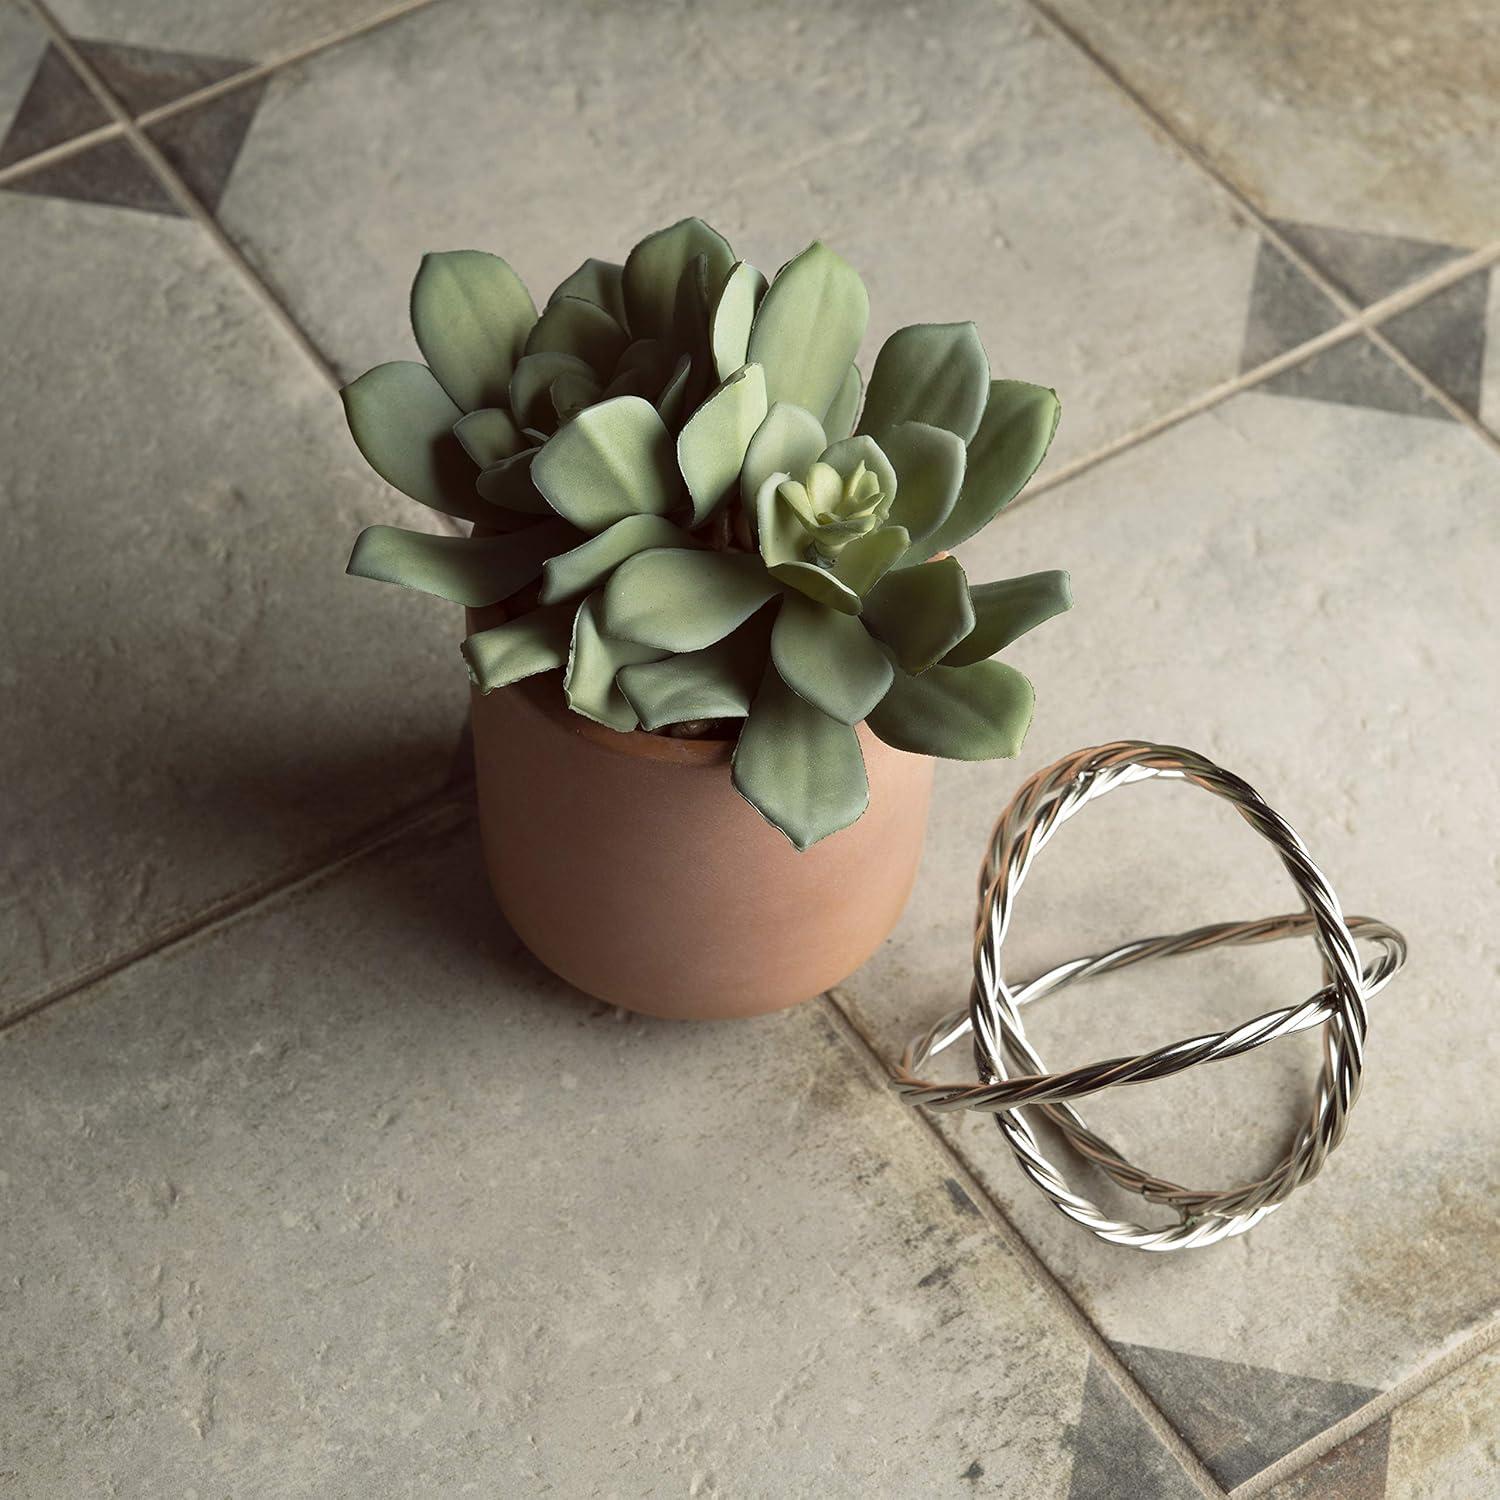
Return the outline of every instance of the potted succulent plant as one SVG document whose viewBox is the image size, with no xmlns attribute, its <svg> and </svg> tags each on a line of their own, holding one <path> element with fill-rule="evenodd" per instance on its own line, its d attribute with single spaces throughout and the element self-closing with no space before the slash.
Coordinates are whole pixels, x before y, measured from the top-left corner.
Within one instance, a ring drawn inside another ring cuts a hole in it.
<svg viewBox="0 0 1500 1500">
<path fill-rule="evenodd" d="M 1032 717 L 1032 686 L 994 654 L 1072 602 L 1061 571 L 972 586 L 951 549 L 986 525 L 1022 488 L 1047 450 L 1060 410 L 1052 390 L 994 379 L 972 323 L 903 327 L 878 352 L 866 390 L 855 363 L 869 316 L 865 286 L 842 257 L 815 242 L 767 281 L 706 224 L 691 218 L 647 237 L 619 264 L 587 259 L 540 311 L 504 260 L 473 250 L 427 255 L 412 286 L 411 319 L 424 361 L 381 364 L 343 391 L 351 432 L 370 465 L 404 494 L 473 526 L 469 537 L 372 526 L 358 537 L 348 570 L 465 605 L 479 807 L 490 881 L 513 928 L 548 966 L 587 992 L 632 1009 L 667 1016 L 744 1016 L 796 1003 L 847 977 L 889 933 L 909 896 L 924 833 L 933 756 L 980 760 L 1015 755 Z"/>
</svg>

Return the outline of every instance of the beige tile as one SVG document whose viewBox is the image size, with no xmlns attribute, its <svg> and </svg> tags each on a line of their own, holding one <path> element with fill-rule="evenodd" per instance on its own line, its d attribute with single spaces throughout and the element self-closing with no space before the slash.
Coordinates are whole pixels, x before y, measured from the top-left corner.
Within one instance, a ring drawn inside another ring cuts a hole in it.
<svg viewBox="0 0 1500 1500">
<path fill-rule="evenodd" d="M 438 604 L 342 578 L 351 537 L 365 520 L 417 521 L 419 510 L 369 476 L 344 429 L 339 403 L 202 233 L 185 221 L 103 207 L 0 194 L 0 242 L 9 280 L 0 315 L 0 441 L 8 582 L 0 597 L 0 678 L 6 702 L 0 773 L 6 791 L 0 840 L 0 1012 L 134 947 L 213 902 L 300 865 L 442 785 L 465 710 L 457 621 Z"/>
<path fill-rule="evenodd" d="M 1078 456 L 1235 373 L 1257 240 L 1218 194 L 1074 50 L 1045 31 L 1023 4 L 965 0 L 935 13 L 897 4 L 710 4 L 690 8 L 609 6 L 566 0 L 526 16 L 478 3 L 443 5 L 304 63 L 273 80 L 219 212 L 317 341 L 348 371 L 407 351 L 406 288 L 424 250 L 473 244 L 506 254 L 540 296 L 588 254 L 621 257 L 640 234 L 690 212 L 714 221 L 749 258 L 771 270 L 817 235 L 843 251 L 868 278 L 874 313 L 866 369 L 881 338 L 902 323 L 976 318 L 998 372 L 1056 386 L 1067 394 L 1057 457 Z"/>
<path fill-rule="evenodd" d="M 1335 6 L 1314 0 L 1254 7 L 1220 0 L 1050 0 L 1054 8 L 1188 139 L 1271 216 L 1322 225 L 1476 247 L 1500 237 L 1500 185 L 1491 166 L 1500 146 L 1500 53 L 1492 43 L 1494 13 L 1484 0 L 1441 0 L 1417 8 L 1397 0 L 1360 0 Z"/>
<path fill-rule="evenodd" d="M 51 11 L 73 36 L 157 49 L 222 55 L 255 62 L 268 60 L 363 25 L 396 8 L 400 0 L 264 0 L 255 4 L 239 4 L 232 0 L 188 0 L 142 5 L 133 0 L 49 0 Z"/>
<path fill-rule="evenodd" d="M 1078 605 L 1010 653 L 1038 686 L 1038 719 L 1019 765 L 943 766 L 917 898 L 893 941 L 848 987 L 848 1004 L 891 1056 L 922 1022 L 964 1002 L 975 874 L 991 821 L 1025 773 L 1076 747 L 1127 737 L 1190 744 L 1247 777 L 1296 825 L 1350 909 L 1387 918 L 1411 937 L 1411 967 L 1373 1006 L 1365 1085 L 1347 1140 L 1321 1177 L 1250 1234 L 1208 1250 L 1156 1258 L 1103 1245 L 1062 1218 L 1025 1182 L 992 1125 L 972 1116 L 951 1128 L 1016 1222 L 1217 1471 L 1238 1481 L 1308 1438 L 1308 1411 L 1326 1425 L 1417 1368 L 1495 1312 L 1497 1113 L 1489 978 L 1495 965 L 1492 807 L 1500 796 L 1491 745 L 1500 705 L 1488 662 L 1499 623 L 1492 581 L 1500 555 L 1500 460 L 1457 424 L 1248 393 L 1026 505 L 965 551 L 977 578 L 1069 566 Z M 1160 784 L 1124 790 L 1080 815 L 1042 856 L 1019 901 L 1008 956 L 1015 975 L 1137 935 L 1289 909 L 1294 897 L 1273 856 L 1227 807 L 1200 793 Z M 1318 1042 L 1302 1036 L 1240 1059 L 1090 1102 L 1084 1114 L 1147 1166 L 1206 1187 L 1245 1179 L 1269 1167 L 1309 1103 Z M 1311 992 L 1319 980 L 1310 944 L 1161 963 L 1076 989 L 1039 1006 L 1030 1032 L 1048 1062 L 1062 1068 L 1220 1028 Z M 1266 1415 L 1241 1420 L 1253 1397 Z"/>
<path fill-rule="evenodd" d="M 27 1229 L 0 1242 L 0 1453 L 26 1494 L 239 1492 L 330 1497 L 378 1494 L 1100 1495 L 1075 1483 L 1073 1450 L 1115 1452 L 1116 1473 L 1155 1496 L 1195 1492 L 1089 1360 L 1079 1336 L 980 1218 L 926 1137 L 868 1074 L 817 1005 L 752 1023 L 680 1025 L 620 1019 L 568 991 L 520 951 L 490 903 L 472 827 L 433 828 L 319 886 L 144 962 L 0 1036 L 0 1092 L 8 1103 L 0 1176 L 4 1220 Z M 1075 1437 L 1088 1379 L 1088 1438 Z"/>
</svg>

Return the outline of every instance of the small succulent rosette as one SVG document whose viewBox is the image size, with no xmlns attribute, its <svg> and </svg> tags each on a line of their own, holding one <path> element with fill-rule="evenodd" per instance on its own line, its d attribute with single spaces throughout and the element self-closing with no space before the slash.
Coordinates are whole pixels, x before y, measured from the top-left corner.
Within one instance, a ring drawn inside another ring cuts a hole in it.
<svg viewBox="0 0 1500 1500">
<path fill-rule="evenodd" d="M 1060 413 L 1053 390 L 995 379 L 972 323 L 907 326 L 885 341 L 864 389 L 854 360 L 867 328 L 868 298 L 860 278 L 838 254 L 815 242 L 767 281 L 706 224 L 691 218 L 647 237 L 620 265 L 589 259 L 559 286 L 539 316 L 517 275 L 498 257 L 469 250 L 426 256 L 411 293 L 412 325 L 426 363 L 396 362 L 371 369 L 343 392 L 352 434 L 371 466 L 405 495 L 475 526 L 473 536 L 437 536 L 376 525 L 359 536 L 348 570 L 476 607 L 506 602 L 508 619 L 468 637 L 461 650 L 482 692 L 557 669 L 568 708 L 616 731 L 734 734 L 733 785 L 801 850 L 857 820 L 869 799 L 857 724 L 902 750 L 969 761 L 1015 755 L 1033 715 L 1031 683 L 994 656 L 1024 632 L 1071 605 L 1067 575 L 1056 570 L 974 586 L 950 550 L 980 530 L 1018 494 L 1046 453 Z"/>
</svg>

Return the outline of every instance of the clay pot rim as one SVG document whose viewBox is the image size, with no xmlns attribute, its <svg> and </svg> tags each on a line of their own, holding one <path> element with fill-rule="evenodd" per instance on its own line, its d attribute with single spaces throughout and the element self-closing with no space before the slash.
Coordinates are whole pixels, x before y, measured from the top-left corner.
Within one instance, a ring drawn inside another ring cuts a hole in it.
<svg viewBox="0 0 1500 1500">
<path fill-rule="evenodd" d="M 567 706 L 554 672 L 546 672 L 511 685 L 523 690 L 516 695 L 532 711 L 559 724 L 567 730 L 613 754 L 691 767 L 714 767 L 730 763 L 737 740 L 673 738 L 640 730 L 617 731 L 575 712 Z"/>
</svg>

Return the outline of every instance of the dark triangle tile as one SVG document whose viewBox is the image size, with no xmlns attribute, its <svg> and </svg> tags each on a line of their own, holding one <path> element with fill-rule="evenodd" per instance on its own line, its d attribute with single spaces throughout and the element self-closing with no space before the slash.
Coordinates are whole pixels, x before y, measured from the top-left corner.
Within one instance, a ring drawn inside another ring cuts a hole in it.
<svg viewBox="0 0 1500 1500">
<path fill-rule="evenodd" d="M 1380 324 L 1381 332 L 1429 378 L 1475 416 L 1479 412 L 1486 339 L 1486 324 L 1490 287 L 1490 270 L 1478 271 Z"/>
<path fill-rule="evenodd" d="M 1464 249 L 1441 243 L 1278 220 L 1275 224 L 1287 240 L 1317 265 L 1361 306 L 1367 306 L 1468 252 Z"/>
<path fill-rule="evenodd" d="M 1371 1424 L 1276 1487 L 1276 1500 L 1386 1500 L 1389 1445 L 1391 1420 L 1388 1416 Z"/>
<path fill-rule="evenodd" d="M 1083 1398 L 1077 1422 L 1068 1439 L 1074 1458 L 1068 1500 L 1118 1500 L 1125 1496 L 1151 1497 L 1155 1500 L 1196 1500 L 1199 1492 L 1161 1440 L 1110 1377 L 1091 1359 L 1088 1366 Z"/>
<path fill-rule="evenodd" d="M 182 212 L 147 164 L 124 139 L 116 139 L 94 146 L 4 184 L 4 191 L 136 209 L 171 216 L 182 216 Z"/>
<path fill-rule="evenodd" d="M 76 42 L 81 54 L 93 66 L 112 93 L 134 116 L 166 104 L 255 66 L 249 61 L 131 46 L 107 41 L 90 40 Z"/>
<path fill-rule="evenodd" d="M 265 80 L 259 80 L 151 126 L 148 133 L 197 198 L 211 213 L 217 208 L 265 90 Z"/>
<path fill-rule="evenodd" d="M 25 95 L 19 104 L 0 148 L 0 167 L 12 164 L 110 122 L 110 116 L 55 47 L 49 44 L 43 51 Z"/>
<path fill-rule="evenodd" d="M 1257 1366 L 1123 1343 L 1116 1350 L 1138 1381 L 1225 1488 L 1234 1488 L 1370 1401 L 1379 1392 L 1359 1385 L 1291 1375 Z"/>
<path fill-rule="evenodd" d="M 1254 391 L 1442 420 L 1455 420 L 1446 409 L 1430 398 L 1399 366 L 1365 337 L 1357 335 L 1328 348 L 1252 387 Z"/>
<path fill-rule="evenodd" d="M 1331 301 L 1272 244 L 1261 242 L 1253 278 L 1239 372 L 1247 372 L 1339 324 L 1341 316 Z"/>
</svg>

